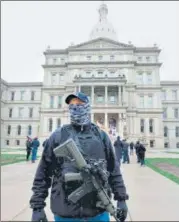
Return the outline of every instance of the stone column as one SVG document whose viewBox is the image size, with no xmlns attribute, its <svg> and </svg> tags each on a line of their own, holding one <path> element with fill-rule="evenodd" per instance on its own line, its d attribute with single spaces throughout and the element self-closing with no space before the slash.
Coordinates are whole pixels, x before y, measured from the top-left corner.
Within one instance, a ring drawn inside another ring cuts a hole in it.
<svg viewBox="0 0 179 222">
<path fill-rule="evenodd" d="M 123 87 L 123 96 L 122 100 L 124 105 L 126 105 L 126 90 L 124 84 Z"/>
<path fill-rule="evenodd" d="M 94 120 L 94 113 L 91 113 L 91 121 L 93 124 Z"/>
<path fill-rule="evenodd" d="M 105 123 L 105 128 L 108 128 L 108 113 L 105 113 L 105 122 L 104 125 Z"/>
<path fill-rule="evenodd" d="M 120 112 L 118 115 L 118 133 L 120 137 L 121 135 L 121 125 L 120 116 Z"/>
<path fill-rule="evenodd" d="M 94 103 L 94 86 L 92 86 L 91 89 L 91 104 L 93 107 Z"/>
<path fill-rule="evenodd" d="M 105 104 L 109 103 L 108 102 L 108 88 L 109 87 L 105 86 Z"/>
<path fill-rule="evenodd" d="M 121 86 L 118 86 L 118 104 L 121 105 Z"/>
<path fill-rule="evenodd" d="M 80 93 L 81 89 L 81 85 L 78 86 L 78 90 Z"/>
</svg>

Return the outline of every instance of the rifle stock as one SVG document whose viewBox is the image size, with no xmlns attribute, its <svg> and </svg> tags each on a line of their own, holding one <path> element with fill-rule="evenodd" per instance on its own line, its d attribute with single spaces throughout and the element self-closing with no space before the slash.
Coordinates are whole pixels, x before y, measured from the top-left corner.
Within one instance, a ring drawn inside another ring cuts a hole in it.
<svg viewBox="0 0 179 222">
<path fill-rule="evenodd" d="M 89 170 L 89 166 L 82 155 L 78 148 L 73 140 L 74 139 L 69 138 L 66 142 L 54 149 L 54 152 L 57 157 L 67 157 L 71 159 L 71 160 L 75 160 L 75 162 L 79 170 L 81 170 L 81 173 L 68 173 L 64 176 L 66 181 L 80 180 L 82 179 L 84 183 L 77 189 L 71 193 L 68 197 L 68 199 L 74 203 L 75 203 L 88 193 L 94 191 L 92 190 L 97 191 L 100 202 L 100 207 L 104 208 L 118 221 L 117 217 L 116 216 L 116 210 L 107 193 L 105 189 L 101 185 L 99 179 L 92 175 Z"/>
</svg>

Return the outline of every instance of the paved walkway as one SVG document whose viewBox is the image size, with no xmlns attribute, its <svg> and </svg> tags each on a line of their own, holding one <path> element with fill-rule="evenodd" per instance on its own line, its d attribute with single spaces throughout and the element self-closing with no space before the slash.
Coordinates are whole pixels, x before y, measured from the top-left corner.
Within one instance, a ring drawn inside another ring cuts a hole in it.
<svg viewBox="0 0 179 222">
<path fill-rule="evenodd" d="M 128 165 L 127 164 L 122 166 L 122 170 L 124 175 L 124 179 L 127 187 L 128 192 L 130 196 L 130 200 L 128 201 L 129 213 L 127 221 L 179 221 L 179 215 L 178 211 L 179 201 L 179 186 L 173 182 L 159 174 L 146 167 L 141 167 L 135 163 L 135 158 L 133 158 L 132 163 Z M 33 164 L 29 163 L 20 163 L 2 167 L 1 182 L 1 221 L 26 221 L 31 219 L 31 210 L 28 203 L 31 195 L 31 190 L 32 182 L 37 165 L 37 163 Z M 53 221 L 53 217 L 50 211 L 49 206 L 49 199 L 48 197 L 46 211 L 49 221 Z"/>
</svg>

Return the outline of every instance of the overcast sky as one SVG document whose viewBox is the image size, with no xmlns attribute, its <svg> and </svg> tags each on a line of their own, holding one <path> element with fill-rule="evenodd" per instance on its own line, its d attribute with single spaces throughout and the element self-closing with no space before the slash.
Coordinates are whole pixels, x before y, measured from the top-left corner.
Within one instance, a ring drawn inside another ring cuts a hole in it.
<svg viewBox="0 0 179 222">
<path fill-rule="evenodd" d="M 49 44 L 53 48 L 65 48 L 69 46 L 71 42 L 78 44 L 89 40 L 89 34 L 93 27 L 97 22 L 99 16 L 97 10 L 101 2 L 99 1 L 53 1 L 40 2 L 36 1 L 16 1 L 12 2 L 4 0 L 1 4 L 1 44 L 2 48 L 1 55 L 1 74 L 2 78 L 9 82 L 43 81 L 43 69 L 41 66 L 44 62 L 43 52 Z M 164 1 L 160 2 L 155 1 L 149 2 L 111 1 L 106 1 L 108 8 L 108 19 L 113 25 L 118 35 L 119 42 L 127 43 L 130 41 L 137 46 L 152 46 L 155 42 L 162 50 L 160 60 L 163 64 L 160 74 L 162 80 L 179 80 L 179 2 Z"/>
</svg>

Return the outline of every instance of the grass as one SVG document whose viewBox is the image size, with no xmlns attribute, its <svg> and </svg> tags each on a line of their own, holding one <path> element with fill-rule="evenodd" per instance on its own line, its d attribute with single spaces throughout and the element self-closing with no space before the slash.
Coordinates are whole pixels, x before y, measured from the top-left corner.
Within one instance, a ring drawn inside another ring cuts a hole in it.
<svg viewBox="0 0 179 222">
<path fill-rule="evenodd" d="M 179 152 L 176 152 L 172 151 L 174 152 L 170 151 L 172 152 L 168 151 L 165 151 L 165 153 L 175 154 L 179 154 Z"/>
<path fill-rule="evenodd" d="M 26 159 L 26 155 L 20 154 L 7 154 L 1 153 L 1 166 L 15 163 L 25 161 Z"/>
<path fill-rule="evenodd" d="M 155 171 L 159 173 L 169 179 L 178 184 L 179 184 L 179 177 L 178 177 L 175 175 L 165 170 L 163 170 L 156 166 L 155 164 L 160 163 L 166 163 L 179 167 L 179 158 L 147 158 L 146 161 L 146 165 Z M 179 168 L 178 169 L 179 171 Z"/>
</svg>

